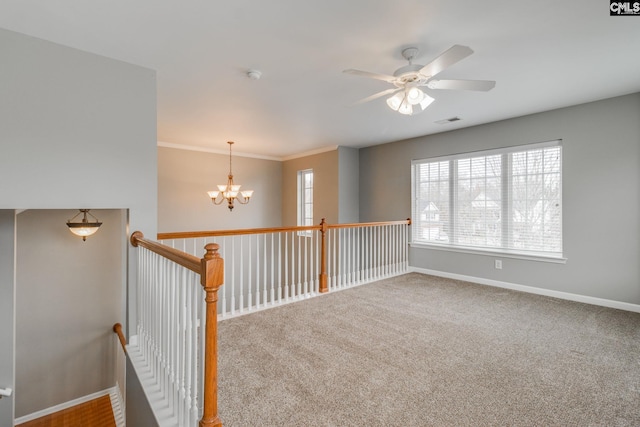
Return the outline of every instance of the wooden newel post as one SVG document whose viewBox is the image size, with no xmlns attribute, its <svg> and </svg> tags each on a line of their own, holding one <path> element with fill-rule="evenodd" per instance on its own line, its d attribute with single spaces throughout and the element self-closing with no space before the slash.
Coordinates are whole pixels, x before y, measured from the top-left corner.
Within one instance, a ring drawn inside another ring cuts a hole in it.
<svg viewBox="0 0 640 427">
<path fill-rule="evenodd" d="M 326 231 L 329 229 L 323 217 L 320 224 L 321 228 L 320 230 L 321 234 L 321 271 L 319 277 L 319 292 L 324 293 L 328 292 L 327 273 L 327 258 L 326 235 Z"/>
<path fill-rule="evenodd" d="M 206 293 L 205 299 L 206 303 L 205 352 L 204 369 L 205 367 L 204 387 L 203 416 L 199 423 L 199 427 L 221 427 L 222 423 L 218 416 L 217 401 L 217 302 L 217 292 L 224 281 L 224 262 L 218 253 L 219 245 L 212 243 L 205 246 L 206 252 L 201 261 L 201 283 Z"/>
</svg>

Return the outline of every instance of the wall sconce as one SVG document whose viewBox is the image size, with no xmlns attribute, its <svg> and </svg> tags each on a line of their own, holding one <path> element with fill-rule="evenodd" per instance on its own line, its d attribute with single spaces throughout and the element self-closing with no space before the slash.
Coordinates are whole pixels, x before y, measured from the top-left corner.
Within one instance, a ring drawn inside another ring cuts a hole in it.
<svg viewBox="0 0 640 427">
<path fill-rule="evenodd" d="M 72 233 L 78 236 L 82 237 L 83 241 L 86 241 L 86 237 L 92 235 L 97 232 L 99 228 L 102 224 L 96 217 L 89 213 L 89 209 L 80 209 L 79 211 L 74 217 L 67 221 L 67 225 Z M 83 214 L 83 219 L 79 222 L 72 222 L 81 214 Z M 90 222 L 87 218 L 87 214 L 92 217 L 94 221 Z"/>
</svg>

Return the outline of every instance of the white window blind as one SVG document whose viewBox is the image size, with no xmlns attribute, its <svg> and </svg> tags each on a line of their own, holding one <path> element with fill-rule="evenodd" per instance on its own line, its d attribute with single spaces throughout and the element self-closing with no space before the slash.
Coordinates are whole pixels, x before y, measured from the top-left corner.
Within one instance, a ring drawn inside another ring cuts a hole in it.
<svg viewBox="0 0 640 427">
<path fill-rule="evenodd" d="M 560 141 L 551 142 L 412 161 L 412 243 L 440 245 L 450 247 L 496 251 L 556 258 L 562 258 L 562 147 Z"/>
</svg>

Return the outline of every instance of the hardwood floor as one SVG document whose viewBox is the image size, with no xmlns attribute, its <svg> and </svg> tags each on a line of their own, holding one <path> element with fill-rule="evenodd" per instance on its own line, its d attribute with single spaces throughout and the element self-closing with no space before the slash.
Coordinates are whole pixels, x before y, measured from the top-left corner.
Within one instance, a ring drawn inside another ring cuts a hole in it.
<svg viewBox="0 0 640 427">
<path fill-rule="evenodd" d="M 106 395 L 88 402 L 60 411 L 56 413 L 17 425 L 16 427 L 115 427 L 116 425 L 111 403 L 110 396 Z"/>
</svg>

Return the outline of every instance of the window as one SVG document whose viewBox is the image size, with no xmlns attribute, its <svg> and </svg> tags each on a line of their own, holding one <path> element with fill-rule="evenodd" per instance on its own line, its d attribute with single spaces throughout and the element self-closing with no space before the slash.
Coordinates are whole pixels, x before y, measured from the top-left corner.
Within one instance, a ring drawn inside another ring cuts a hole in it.
<svg viewBox="0 0 640 427">
<path fill-rule="evenodd" d="M 297 226 L 313 226 L 313 170 L 309 169 L 298 171 L 298 197 Z M 301 231 L 298 235 L 312 235 L 311 231 Z"/>
<path fill-rule="evenodd" d="M 562 147 L 560 141 L 552 142 L 412 161 L 412 208 L 413 228 L 412 239 L 414 244 L 426 244 L 452 248 L 489 251 L 519 255 L 554 258 L 562 258 Z"/>
</svg>

